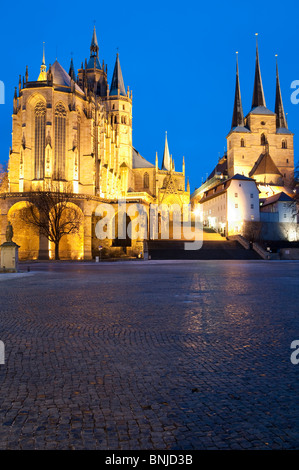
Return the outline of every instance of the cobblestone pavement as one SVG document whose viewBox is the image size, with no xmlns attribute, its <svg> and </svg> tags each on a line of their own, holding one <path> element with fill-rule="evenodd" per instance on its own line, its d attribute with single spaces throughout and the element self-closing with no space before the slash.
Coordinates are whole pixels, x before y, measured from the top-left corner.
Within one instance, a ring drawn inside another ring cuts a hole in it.
<svg viewBox="0 0 299 470">
<path fill-rule="evenodd" d="M 5 344 L 5 364 L 0 366 L 0 449 L 135 449 L 165 450 L 216 449 L 299 449 L 299 365 L 293 365 L 290 360 L 292 340 L 299 339 L 299 266 L 298 262 L 237 261 L 143 262 L 113 263 L 32 263 L 28 275 L 3 279 L 0 285 L 0 338 Z"/>
</svg>

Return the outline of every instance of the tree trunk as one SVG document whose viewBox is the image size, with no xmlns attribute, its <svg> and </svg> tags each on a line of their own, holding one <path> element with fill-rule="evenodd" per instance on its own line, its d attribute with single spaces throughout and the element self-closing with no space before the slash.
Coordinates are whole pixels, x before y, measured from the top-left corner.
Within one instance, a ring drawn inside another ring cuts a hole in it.
<svg viewBox="0 0 299 470">
<path fill-rule="evenodd" d="M 60 259 L 59 256 L 59 242 L 56 242 L 55 245 L 55 260 L 59 260 Z"/>
</svg>

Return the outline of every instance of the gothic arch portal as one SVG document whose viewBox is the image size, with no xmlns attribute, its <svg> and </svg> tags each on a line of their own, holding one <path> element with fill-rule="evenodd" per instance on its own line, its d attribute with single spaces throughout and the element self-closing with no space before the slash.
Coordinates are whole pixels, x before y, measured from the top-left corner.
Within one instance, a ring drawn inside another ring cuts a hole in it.
<svg viewBox="0 0 299 470">
<path fill-rule="evenodd" d="M 19 259 L 22 260 L 33 259 L 37 259 L 39 254 L 39 248 L 40 242 L 39 230 L 31 224 L 24 222 L 21 216 L 21 212 L 26 210 L 28 202 L 24 201 L 15 203 L 9 210 L 7 218 L 11 223 L 13 227 L 14 234 L 13 241 L 20 246 L 19 251 Z"/>
</svg>

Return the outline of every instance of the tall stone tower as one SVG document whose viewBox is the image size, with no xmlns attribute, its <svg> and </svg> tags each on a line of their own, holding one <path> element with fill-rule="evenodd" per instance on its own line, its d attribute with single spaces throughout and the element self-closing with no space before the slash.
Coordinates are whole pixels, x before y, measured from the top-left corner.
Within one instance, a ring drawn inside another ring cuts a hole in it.
<svg viewBox="0 0 299 470">
<path fill-rule="evenodd" d="M 227 155 L 228 177 L 238 174 L 254 178 L 257 182 L 282 186 L 287 186 L 293 177 L 294 165 L 293 133 L 289 131 L 285 115 L 281 93 L 278 68 L 276 64 L 276 91 L 275 112 L 270 111 L 266 106 L 260 67 L 258 45 L 256 43 L 256 57 L 254 86 L 251 110 L 244 118 L 243 113 L 240 88 L 238 60 L 237 59 L 235 97 L 231 129 L 227 137 Z"/>
<path fill-rule="evenodd" d="M 132 93 L 125 89 L 118 53 L 116 60 L 110 91 L 107 79 L 107 66 L 99 61 L 99 49 L 95 27 L 90 47 L 90 58 L 83 63 L 76 76 L 72 59 L 68 74 L 57 60 L 47 70 L 44 51 L 39 78 L 34 81 L 29 81 L 28 68 L 23 83 L 19 82 L 19 93 L 15 92 L 13 108 L 13 135 L 9 169 L 10 191 L 19 192 L 48 188 L 52 181 L 65 181 L 71 184 L 74 193 L 96 195 L 108 198 L 116 198 L 126 193 L 132 182 Z"/>
</svg>

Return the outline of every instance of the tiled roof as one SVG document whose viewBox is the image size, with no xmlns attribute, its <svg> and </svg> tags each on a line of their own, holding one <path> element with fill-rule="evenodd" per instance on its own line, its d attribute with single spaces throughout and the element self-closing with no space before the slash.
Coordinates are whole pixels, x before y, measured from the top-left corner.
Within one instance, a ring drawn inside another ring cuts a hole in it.
<svg viewBox="0 0 299 470">
<path fill-rule="evenodd" d="M 266 174 L 270 174 L 272 175 L 274 174 L 282 176 L 280 172 L 269 154 L 270 153 L 264 153 L 266 154 L 261 154 L 259 158 L 252 169 L 249 174 L 249 176 L 254 176 Z"/>
<path fill-rule="evenodd" d="M 275 203 L 276 202 L 289 202 L 294 201 L 294 199 L 284 192 L 281 192 L 269 197 L 264 200 L 263 205 L 264 206 Z"/>
<path fill-rule="evenodd" d="M 58 85 L 66 87 L 71 87 L 71 78 L 64 68 L 58 63 L 57 59 L 51 67 L 51 71 L 53 78 L 53 84 Z M 76 84 L 75 85 L 76 90 L 82 93 L 84 93 L 83 92 L 80 87 Z"/>
<path fill-rule="evenodd" d="M 120 95 L 126 96 L 126 94 L 124 82 L 123 78 L 120 64 L 119 59 L 119 55 L 117 52 L 117 56 L 113 74 L 110 91 L 110 95 L 117 95 L 119 90 Z"/>
<path fill-rule="evenodd" d="M 133 150 L 133 158 L 132 167 L 135 168 L 153 168 L 154 166 L 153 164 L 149 162 L 139 154 L 139 153 L 134 147 Z"/>
</svg>

